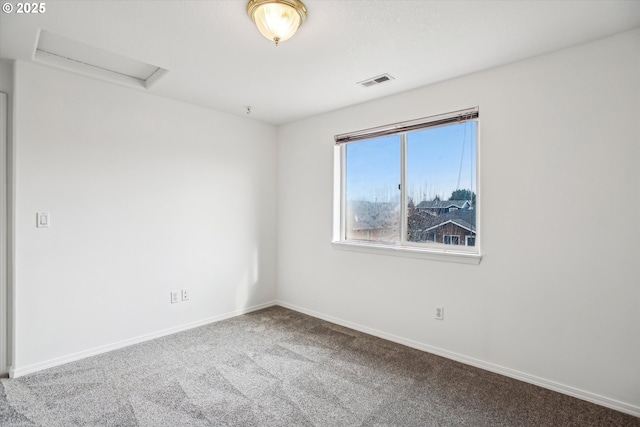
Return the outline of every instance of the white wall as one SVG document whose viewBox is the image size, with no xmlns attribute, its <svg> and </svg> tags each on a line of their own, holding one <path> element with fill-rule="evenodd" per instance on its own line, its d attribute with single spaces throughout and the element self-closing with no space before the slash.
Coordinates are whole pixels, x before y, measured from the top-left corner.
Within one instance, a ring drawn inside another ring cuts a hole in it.
<svg viewBox="0 0 640 427">
<path fill-rule="evenodd" d="M 270 125 L 153 96 L 138 91 L 18 61 L 16 68 L 16 172 L 15 343 L 14 376 L 156 335 L 216 319 L 275 301 L 276 128 Z M 170 305 L 170 290 L 189 288 L 192 300 Z M 50 212 L 52 228 L 36 229 L 35 212 Z"/>
<path fill-rule="evenodd" d="M 640 415 L 640 223 L 637 218 L 640 207 L 640 30 L 636 31 L 285 125 L 279 129 L 278 186 L 278 298 L 284 305 L 419 347 Z M 331 247 L 332 223 L 333 135 L 475 106 L 480 106 L 481 146 L 482 262 L 477 266 L 344 251 Z M 445 305 L 445 321 L 433 319 L 434 306 Z"/>
</svg>

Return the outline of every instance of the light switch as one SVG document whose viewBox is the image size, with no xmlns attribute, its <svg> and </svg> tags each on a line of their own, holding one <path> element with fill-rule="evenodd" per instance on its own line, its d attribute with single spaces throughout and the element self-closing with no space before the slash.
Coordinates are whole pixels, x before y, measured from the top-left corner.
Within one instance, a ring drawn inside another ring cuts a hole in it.
<svg viewBox="0 0 640 427">
<path fill-rule="evenodd" d="M 36 224 L 37 228 L 49 228 L 50 226 L 50 214 L 48 213 L 37 213 L 36 216 L 37 223 Z"/>
</svg>

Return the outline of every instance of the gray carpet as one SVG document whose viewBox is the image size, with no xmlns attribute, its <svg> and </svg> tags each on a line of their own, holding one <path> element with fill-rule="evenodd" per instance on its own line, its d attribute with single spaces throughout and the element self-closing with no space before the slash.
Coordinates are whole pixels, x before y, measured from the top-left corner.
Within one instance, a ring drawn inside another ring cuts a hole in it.
<svg viewBox="0 0 640 427">
<path fill-rule="evenodd" d="M 367 335 L 279 307 L 274 307 L 15 379 L 0 380 L 0 426 L 398 426 L 640 426 L 640 419 L 560 394 Z"/>
</svg>

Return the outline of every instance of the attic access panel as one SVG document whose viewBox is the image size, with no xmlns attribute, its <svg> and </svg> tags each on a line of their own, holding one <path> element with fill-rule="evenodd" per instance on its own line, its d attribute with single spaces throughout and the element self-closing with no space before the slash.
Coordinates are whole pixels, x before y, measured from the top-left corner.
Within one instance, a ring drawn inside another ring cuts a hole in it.
<svg viewBox="0 0 640 427">
<path fill-rule="evenodd" d="M 157 82 L 167 71 L 157 66 L 149 64 L 114 53 L 68 38 L 41 29 L 33 57 L 34 61 L 93 77 L 139 87 L 148 88 Z"/>
</svg>

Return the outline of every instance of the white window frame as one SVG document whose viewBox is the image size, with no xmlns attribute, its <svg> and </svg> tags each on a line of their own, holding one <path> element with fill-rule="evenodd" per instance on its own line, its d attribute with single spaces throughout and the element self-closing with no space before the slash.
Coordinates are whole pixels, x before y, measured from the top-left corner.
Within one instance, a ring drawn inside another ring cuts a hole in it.
<svg viewBox="0 0 640 427">
<path fill-rule="evenodd" d="M 470 119 L 476 122 L 476 234 L 476 245 L 470 247 L 466 245 L 435 245 L 431 242 L 426 244 L 407 241 L 407 209 L 405 185 L 401 185 L 401 214 L 400 241 L 395 244 L 346 240 L 346 143 L 336 144 L 334 151 L 334 199 L 332 244 L 334 248 L 343 250 L 370 253 L 471 264 L 478 264 L 482 257 L 480 249 L 480 218 L 482 198 L 480 194 L 481 185 L 480 180 L 480 123 L 476 113 L 476 118 Z M 343 136 L 355 136 L 358 140 L 373 139 L 380 133 L 397 134 L 401 136 L 401 182 L 405 184 L 407 180 L 406 159 L 407 134 L 416 130 L 449 125 L 454 123 L 436 124 L 440 121 L 453 117 L 463 117 L 471 111 L 478 113 L 478 107 L 467 109 L 425 118 L 336 136 L 336 141 Z M 394 129 L 405 128 L 409 130 L 393 133 Z M 369 134 L 373 136 L 362 137 Z M 426 125 L 420 127 L 421 123 Z"/>
<path fill-rule="evenodd" d="M 470 235 L 466 235 L 465 238 L 465 246 L 469 246 L 468 242 L 470 238 L 476 239 L 476 235 L 474 234 Z"/>
</svg>

